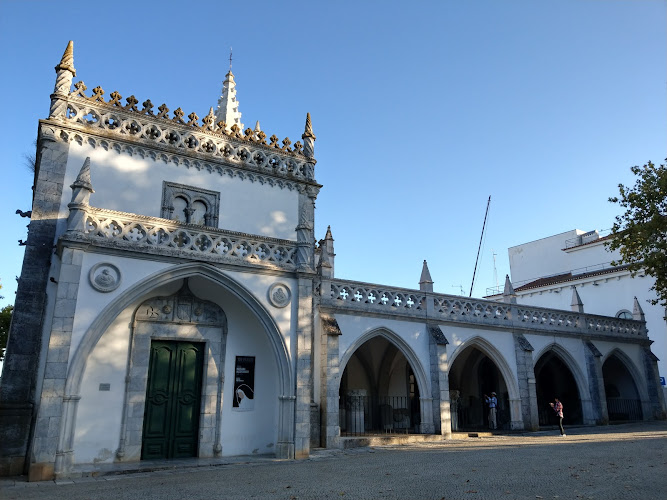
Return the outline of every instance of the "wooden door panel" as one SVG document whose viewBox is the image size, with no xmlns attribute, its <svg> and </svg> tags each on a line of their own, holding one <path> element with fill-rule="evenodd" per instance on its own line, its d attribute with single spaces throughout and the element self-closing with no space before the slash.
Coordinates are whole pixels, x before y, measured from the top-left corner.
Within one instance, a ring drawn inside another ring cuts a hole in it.
<svg viewBox="0 0 667 500">
<path fill-rule="evenodd" d="M 143 435 L 142 459 L 153 459 L 196 456 L 197 452 L 203 356 L 202 344 L 186 342 L 162 341 L 152 341 L 151 346 Z"/>
</svg>

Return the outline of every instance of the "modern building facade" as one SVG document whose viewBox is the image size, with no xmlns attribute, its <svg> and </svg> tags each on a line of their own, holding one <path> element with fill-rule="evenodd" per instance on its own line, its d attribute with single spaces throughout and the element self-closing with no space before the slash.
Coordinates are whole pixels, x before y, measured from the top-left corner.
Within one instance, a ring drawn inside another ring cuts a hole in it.
<svg viewBox="0 0 667 500">
<path fill-rule="evenodd" d="M 643 419 L 662 418 L 662 393 L 657 390 L 657 368 L 639 309 L 631 319 L 520 305 L 510 290 L 495 302 L 436 293 L 425 261 L 417 290 L 338 279 L 334 273 L 334 240 L 330 230 L 318 242 L 314 233 L 315 201 L 322 187 L 316 180 L 315 137 L 309 114 L 299 141 L 269 136 L 258 127 L 242 130 L 233 74 L 228 72 L 217 112 L 212 108 L 203 118 L 141 100 L 72 81 L 76 74 L 71 41 L 58 66 L 48 119 L 40 120 L 32 216 L 0 390 L 0 473 L 26 473 L 34 480 L 70 476 L 77 464 L 269 453 L 282 458 L 307 458 L 311 446 L 338 447 L 346 434 L 410 432 L 450 437 L 452 430 L 487 426 L 483 395 L 495 391 L 499 400 L 498 422 L 503 429 L 534 429 L 550 424 L 544 411 L 547 399 L 562 396 L 573 424 L 591 425 L 608 422 L 604 376 L 635 386 Z M 619 361 L 604 374 L 602 359 L 610 355 Z"/>
</svg>

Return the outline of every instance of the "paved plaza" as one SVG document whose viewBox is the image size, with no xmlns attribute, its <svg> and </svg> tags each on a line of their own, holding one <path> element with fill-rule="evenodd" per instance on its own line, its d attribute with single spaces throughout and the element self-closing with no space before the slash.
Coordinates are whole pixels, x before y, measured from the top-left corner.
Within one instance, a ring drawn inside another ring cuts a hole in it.
<svg viewBox="0 0 667 500">
<path fill-rule="evenodd" d="M 324 498 L 353 499 L 578 499 L 667 499 L 667 421 L 602 427 L 570 428 L 566 437 L 559 437 L 556 431 L 474 438 L 463 437 L 440 443 L 428 443 L 343 450 L 315 450 L 311 458 L 303 461 L 285 461 L 262 458 L 248 458 L 196 466 L 171 470 L 103 475 L 70 480 L 29 483 L 22 479 L 0 479 L 0 497 L 4 499 L 162 499 L 231 499 L 270 498 L 290 500 Z"/>
</svg>

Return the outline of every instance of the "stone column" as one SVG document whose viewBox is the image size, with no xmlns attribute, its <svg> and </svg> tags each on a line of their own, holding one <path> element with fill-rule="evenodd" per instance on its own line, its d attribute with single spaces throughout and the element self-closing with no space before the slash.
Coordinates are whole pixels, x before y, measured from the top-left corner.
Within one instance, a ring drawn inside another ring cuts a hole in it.
<svg viewBox="0 0 667 500">
<path fill-rule="evenodd" d="M 339 395 L 340 377 L 339 352 L 339 339 L 341 332 L 338 324 L 333 316 L 322 315 L 321 320 L 323 324 L 322 334 L 320 338 L 321 344 L 321 417 L 321 441 L 323 446 L 327 448 L 337 448 L 340 444 L 340 424 Z"/>
<path fill-rule="evenodd" d="M 33 412 L 39 397 L 40 362 L 47 298 L 47 288 L 50 282 L 51 262 L 54 256 L 53 245 L 55 239 L 69 145 L 56 141 L 54 129 L 42 123 L 39 132 L 37 151 L 36 179 L 31 218 L 21 274 L 18 285 L 0 387 L 0 476 L 27 473 L 28 444 L 34 417 Z M 59 389 L 47 387 L 47 391 Z M 55 432 L 40 430 L 49 434 Z"/>
<path fill-rule="evenodd" d="M 584 341 L 585 349 L 584 348 L 589 381 L 589 387 L 593 410 L 595 415 L 597 425 L 607 425 L 609 422 L 608 413 L 602 368 L 602 354 L 589 339 L 588 341 Z"/>
<path fill-rule="evenodd" d="M 279 398 L 279 410 L 278 437 L 276 451 L 276 457 L 283 459 L 291 459 L 295 458 L 294 432 L 294 420 L 296 396 L 282 395 Z"/>
<path fill-rule="evenodd" d="M 521 421 L 512 420 L 511 425 L 511 429 L 518 429 L 537 430 L 539 427 L 539 421 L 536 392 L 536 384 L 532 356 L 533 348 L 526 338 L 521 334 L 513 334 L 517 367 L 517 374 L 520 398 L 520 404 L 518 405 L 516 401 L 510 401 L 512 414 L 517 416 L 516 407 L 520 406 Z"/>
<path fill-rule="evenodd" d="M 433 398 L 426 398 L 420 397 L 420 409 L 421 419 L 419 429 L 420 434 L 435 434 L 435 429 L 433 415 Z"/>
<path fill-rule="evenodd" d="M 647 388 L 649 396 L 648 408 L 643 407 L 644 419 L 649 415 L 654 419 L 664 419 L 667 417 L 665 409 L 664 393 L 660 384 L 660 380 L 657 362 L 658 358 L 651 352 L 649 345 L 645 345 L 642 350 L 647 383 Z"/>
<path fill-rule="evenodd" d="M 66 439 L 68 435 L 67 430 L 73 428 L 79 396 L 75 394 L 65 394 L 65 387 L 79 284 L 82 272 L 83 251 L 65 248 L 62 253 L 60 271 L 57 281 L 57 288 L 49 341 L 40 403 L 35 426 L 35 435 L 32 445 L 32 462 L 29 469 L 29 480 L 35 481 L 51 479 L 57 475 L 66 474 L 71 465 L 72 451 L 72 439 Z"/>
<path fill-rule="evenodd" d="M 312 308 L 313 300 L 312 294 L 313 284 L 313 274 L 298 272 L 298 312 L 296 338 L 297 344 L 296 375 L 296 392 L 295 437 L 294 441 L 295 451 L 295 458 L 308 458 L 310 449 L 310 417 L 313 392 L 312 359 L 313 312 Z"/>
<path fill-rule="evenodd" d="M 447 437 L 451 437 L 450 394 L 449 395 L 448 367 L 446 347 L 449 343 L 438 325 L 427 325 L 426 327 L 429 334 L 429 348 L 430 368 L 432 404 L 431 415 L 432 427 L 428 433 L 438 433 Z M 426 269 L 426 262 L 423 267 Z"/>
</svg>

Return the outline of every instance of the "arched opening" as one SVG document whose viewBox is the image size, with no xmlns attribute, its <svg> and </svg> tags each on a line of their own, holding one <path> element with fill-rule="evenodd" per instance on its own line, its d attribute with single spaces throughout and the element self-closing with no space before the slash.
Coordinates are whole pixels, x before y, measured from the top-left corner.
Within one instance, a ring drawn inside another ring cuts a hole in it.
<svg viewBox="0 0 667 500">
<path fill-rule="evenodd" d="M 504 377 L 492 359 L 475 345 L 470 345 L 456 356 L 449 373 L 449 382 L 451 405 L 452 430 L 457 431 L 483 429 L 489 428 L 489 415 L 488 408 L 485 402 L 485 396 L 495 392 L 498 402 L 496 421 L 498 429 L 510 429 L 511 420 L 510 409 L 510 395 Z"/>
<path fill-rule="evenodd" d="M 607 408 L 610 421 L 625 421 L 642 420 L 643 416 L 640 397 L 634 380 L 630 372 L 623 361 L 615 354 L 611 354 L 603 364 L 602 369 L 604 384 L 605 388 Z"/>
<path fill-rule="evenodd" d="M 539 426 L 557 425 L 558 417 L 548 404 L 557 397 L 563 405 L 564 420 L 565 424 L 583 424 L 583 416 L 580 393 L 574 376 L 568 366 L 554 349 L 550 349 L 540 357 L 535 366 L 536 392 L 538 408 Z"/>
<path fill-rule="evenodd" d="M 356 349 L 347 362 L 341 378 L 339 391 L 341 435 L 355 435 L 373 433 L 419 433 L 421 420 L 419 382 L 414 370 L 404 353 L 393 343 L 384 336 L 378 335 L 366 341 Z"/>
<path fill-rule="evenodd" d="M 126 397 L 126 371 L 131 335 L 129 328 L 134 310 L 148 298 L 167 296 L 179 290 L 184 278 L 188 278 L 195 296 L 217 303 L 228 316 L 229 324 L 224 367 L 226 376 L 208 384 L 208 378 L 201 379 L 207 384 L 202 389 L 199 447 L 198 456 L 214 454 L 233 455 L 249 453 L 258 446 L 250 443 L 251 439 L 261 440 L 260 445 L 275 451 L 277 458 L 293 458 L 293 387 L 290 364 L 285 343 L 275 323 L 268 313 L 244 287 L 213 266 L 199 263 L 188 263 L 160 271 L 132 286 L 106 306 L 87 329 L 72 358 L 65 387 L 63 418 L 61 422 L 61 438 L 74 446 L 55 463 L 56 474 L 71 468 L 76 453 L 76 462 L 115 460 L 113 450 L 121 450 L 117 436 L 130 435 L 123 455 L 117 451 L 115 459 L 125 461 L 138 460 L 141 444 L 129 421 L 124 421 L 120 416 L 135 413 L 132 400 Z M 233 382 L 229 383 L 221 394 L 216 394 L 218 380 L 234 381 L 237 356 L 255 356 L 257 361 L 255 377 L 256 391 L 264 396 L 256 398 L 254 411 L 250 413 L 238 412 L 233 408 Z M 183 336 L 179 326 L 178 336 L 169 328 L 161 328 L 157 339 L 206 343 L 207 354 L 204 363 L 204 377 L 208 377 L 222 374 L 222 352 L 213 342 L 213 337 L 202 337 L 194 326 Z M 223 423 L 211 429 L 210 422 L 218 416 Z M 222 450 L 213 448 L 216 442 L 222 443 Z M 143 376 L 136 379 L 145 386 L 146 382 Z M 258 434 L 256 429 L 264 429 L 264 436 Z M 101 416 L 108 420 L 100 427 Z M 141 408 L 136 408 L 136 415 L 142 415 Z M 221 357 L 219 361 L 210 361 L 217 356 Z"/>
</svg>

